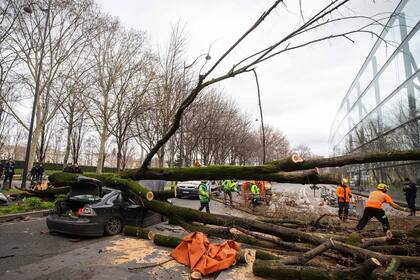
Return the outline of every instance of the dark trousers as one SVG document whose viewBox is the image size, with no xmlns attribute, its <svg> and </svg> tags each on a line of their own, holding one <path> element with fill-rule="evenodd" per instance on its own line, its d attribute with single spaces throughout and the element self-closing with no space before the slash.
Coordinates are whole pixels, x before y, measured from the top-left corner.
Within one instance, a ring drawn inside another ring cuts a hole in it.
<svg viewBox="0 0 420 280">
<path fill-rule="evenodd" d="M 252 199 L 252 203 L 253 207 L 256 207 L 259 203 L 259 197 L 255 196 L 253 196 Z"/>
<path fill-rule="evenodd" d="M 415 212 L 415 203 L 416 195 L 406 195 L 406 199 L 408 206 L 408 208 L 412 211 L 410 212 Z"/>
<path fill-rule="evenodd" d="M 209 213 L 210 213 L 209 204 L 208 200 L 207 202 L 204 202 L 200 201 L 200 208 L 197 210 L 201 211 L 205 208 L 206 208 L 206 212 Z"/>
<path fill-rule="evenodd" d="M 338 209 L 338 214 L 339 218 L 344 220 L 345 219 L 348 217 L 349 205 L 349 203 L 347 202 L 338 202 L 339 210 Z"/>
<path fill-rule="evenodd" d="M 390 227 L 389 222 L 384 210 L 380 208 L 376 208 L 366 207 L 363 214 L 362 218 L 359 221 L 357 226 L 356 227 L 357 230 L 362 230 L 373 216 L 374 217 L 382 224 L 384 232 L 385 232 L 390 229 Z"/>
<path fill-rule="evenodd" d="M 37 173 L 36 176 L 36 180 L 38 181 L 42 181 L 42 174 L 41 173 Z"/>
<path fill-rule="evenodd" d="M 12 182 L 14 174 L 13 173 L 11 174 L 5 174 L 4 179 L 3 186 L 5 190 L 7 186 L 6 187 L 6 182 L 9 181 L 8 188 L 10 189 L 12 185 Z"/>
<path fill-rule="evenodd" d="M 232 204 L 232 195 L 231 191 L 224 190 L 224 200 L 226 201 L 228 195 L 229 197 L 231 206 Z"/>
</svg>

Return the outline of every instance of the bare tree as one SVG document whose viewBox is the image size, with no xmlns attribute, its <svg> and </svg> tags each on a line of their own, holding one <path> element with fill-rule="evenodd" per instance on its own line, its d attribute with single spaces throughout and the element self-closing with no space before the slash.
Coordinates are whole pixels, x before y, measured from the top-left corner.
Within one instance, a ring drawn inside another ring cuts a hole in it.
<svg viewBox="0 0 420 280">
<path fill-rule="evenodd" d="M 88 97 L 90 100 L 87 112 L 94 125 L 95 128 L 99 134 L 100 142 L 97 164 L 97 173 L 101 173 L 105 159 L 106 144 L 118 121 L 116 112 L 120 112 L 119 117 L 124 118 L 125 110 L 123 105 L 129 105 L 125 101 L 130 94 L 137 95 L 138 84 L 136 84 L 139 80 L 136 76 L 143 67 L 143 56 L 145 51 L 143 34 L 139 32 L 123 30 L 118 21 L 108 17 L 104 17 L 99 20 L 98 26 L 99 31 L 92 41 L 92 45 L 94 72 L 93 77 L 94 83 L 90 90 Z M 123 136 L 122 142 L 124 142 L 127 134 L 126 129 L 120 126 L 120 132 Z M 131 108 L 128 114 L 131 119 L 131 114 L 135 113 L 136 108 Z M 132 98 L 132 102 L 141 101 Z"/>
<path fill-rule="evenodd" d="M 124 146 L 127 153 L 128 141 L 136 135 L 133 131 L 134 120 L 146 111 L 151 109 L 145 101 L 145 96 L 150 87 L 154 77 L 153 67 L 151 65 L 151 58 L 149 55 L 141 56 L 138 53 L 136 58 L 135 56 L 126 63 L 126 69 L 123 77 L 118 77 L 121 79 L 122 89 L 116 97 L 115 120 L 114 128 L 110 132 L 115 138 L 117 146 L 117 171 L 123 169 L 124 165 L 124 158 L 128 157 L 123 155 Z"/>
<path fill-rule="evenodd" d="M 136 119 L 136 129 L 138 133 L 138 142 L 146 151 L 150 151 L 158 140 L 163 136 L 170 126 L 171 119 L 175 114 L 176 110 L 180 103 L 187 93 L 186 89 L 188 85 L 188 77 L 187 66 L 184 59 L 186 38 L 182 27 L 178 24 L 173 28 L 168 46 L 164 53 L 159 54 L 155 82 L 147 94 L 147 101 L 154 109 L 147 112 Z M 163 167 L 167 147 L 163 146 L 157 155 L 158 159 L 158 165 Z"/>
<path fill-rule="evenodd" d="M 353 41 L 350 36 L 357 33 L 366 33 L 377 36 L 370 28 L 381 23 L 379 21 L 370 17 L 362 16 L 343 16 L 339 13 L 339 9 L 345 5 L 350 0 L 334 0 L 327 4 L 321 8 L 294 30 L 282 38 L 277 40 L 270 46 L 261 48 L 261 50 L 244 57 L 236 63 L 229 69 L 219 76 L 211 77 L 215 69 L 220 67 L 221 64 L 243 40 L 261 24 L 282 1 L 278 0 L 265 12 L 259 17 L 257 21 L 234 42 L 204 73 L 200 73 L 195 85 L 191 90 L 187 97 L 183 100 L 176 113 L 169 128 L 149 152 L 140 168 L 140 172 L 144 172 L 149 165 L 152 159 L 176 132 L 180 126 L 181 120 L 185 110 L 192 104 L 200 92 L 205 88 L 221 81 L 235 77 L 237 75 L 253 71 L 256 66 L 281 54 L 319 42 L 336 38 L 344 38 Z M 325 36 L 321 36 L 316 32 L 322 28 L 326 28 L 338 22 L 344 21 L 353 21 L 352 25 L 346 30 Z M 338 18 L 331 17 L 335 13 L 339 14 Z M 309 34 L 316 36 L 308 39 Z M 359 22 L 354 23 L 357 18 Z M 204 64 L 201 68 L 203 70 Z"/>
<path fill-rule="evenodd" d="M 70 58 L 83 51 L 92 28 L 89 23 L 94 16 L 94 7 L 92 1 L 88 0 L 68 1 L 48 0 L 48 6 L 45 1 L 36 2 L 41 7 L 50 7 L 46 23 L 44 16 L 45 9 L 33 9 L 32 15 L 22 14 L 18 16 L 13 31 L 9 37 L 7 46 L 16 54 L 19 63 L 13 72 L 15 85 L 19 88 L 12 99 L 4 100 L 10 112 L 22 127 L 29 129 L 28 123 L 19 113 L 21 101 L 32 96 L 38 91 L 38 99 L 34 100 L 36 109 L 35 122 L 30 149 L 29 164 L 29 170 L 32 165 L 36 148 L 44 127 L 54 118 L 63 102 L 67 99 L 68 94 L 65 90 L 66 81 L 71 75 L 73 66 L 71 63 Z M 39 73 L 40 53 L 44 53 L 43 72 Z M 35 88 L 37 79 L 39 79 L 39 88 Z"/>
</svg>

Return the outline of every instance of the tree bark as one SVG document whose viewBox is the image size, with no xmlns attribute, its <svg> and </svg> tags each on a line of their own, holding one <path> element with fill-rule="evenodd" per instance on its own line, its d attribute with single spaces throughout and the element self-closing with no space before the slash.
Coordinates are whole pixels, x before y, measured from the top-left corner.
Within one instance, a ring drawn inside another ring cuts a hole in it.
<svg viewBox="0 0 420 280">
<path fill-rule="evenodd" d="M 309 169 L 317 167 L 319 168 L 330 167 L 338 167 L 353 164 L 359 164 L 380 162 L 401 161 L 420 160 L 420 150 L 414 150 L 398 151 L 394 151 L 380 152 L 376 152 L 353 154 L 335 157 L 327 158 L 320 158 L 308 159 L 294 165 L 287 166 L 281 170 L 288 171 Z"/>
<path fill-rule="evenodd" d="M 234 228 L 241 232 L 245 234 L 256 238 L 260 240 L 263 240 L 276 244 L 285 249 L 294 251 L 299 252 L 304 252 L 308 251 L 308 247 L 306 246 L 302 246 L 302 245 L 290 242 L 286 242 L 277 237 L 272 236 L 268 235 L 264 235 L 260 233 L 247 230 L 240 227 L 234 227 Z"/>
<path fill-rule="evenodd" d="M 42 129 L 38 124 L 36 124 L 33 132 L 30 146 L 30 150 L 28 162 L 28 172 L 32 169 L 34 161 L 36 154 L 36 150 L 41 132 L 41 128 Z"/>
<path fill-rule="evenodd" d="M 122 173 L 122 178 L 129 178 L 138 180 L 143 179 L 157 179 L 173 181 L 199 180 L 204 179 L 213 180 L 217 180 L 229 178 L 236 179 L 249 179 L 296 183 L 316 183 L 335 184 L 340 182 L 340 177 L 332 175 L 320 175 L 314 176 L 302 175 L 302 173 L 287 173 L 291 171 L 307 170 L 324 167 L 336 167 L 345 165 L 378 162 L 416 160 L 420 159 L 420 150 L 409 150 L 407 151 L 399 151 L 368 153 L 342 156 L 338 157 L 302 160 L 297 154 L 277 161 L 258 166 L 214 166 L 195 168 L 146 168 L 127 171 Z"/>
<path fill-rule="evenodd" d="M 329 249 L 333 247 L 333 242 L 330 238 L 329 240 L 314 248 L 300 255 L 296 256 L 292 256 L 287 258 L 283 260 L 283 263 L 288 265 L 293 264 L 298 264 L 302 265 L 306 263 L 313 258 L 321 254 Z"/>
<path fill-rule="evenodd" d="M 188 168 L 151 168 L 139 173 L 135 170 L 130 170 L 122 172 L 121 177 L 136 180 L 148 179 L 153 180 L 179 181 L 196 180 L 201 180 L 205 179 L 210 180 L 222 180 L 227 178 L 251 180 L 263 180 L 287 183 L 308 184 L 308 183 L 315 184 L 336 184 L 340 182 L 340 176 L 333 174 L 320 175 L 318 169 L 314 169 L 290 172 L 269 172 L 262 166 L 253 167 L 235 166 L 212 166 L 210 167 L 202 167 L 198 168 L 194 167 Z"/>
<path fill-rule="evenodd" d="M 139 227 L 131 226 L 127 226 L 127 225 L 123 227 L 123 232 L 125 235 L 138 237 L 140 238 L 152 240 L 153 238 L 153 234 L 150 230 Z"/>
<path fill-rule="evenodd" d="M 354 269 L 328 269 L 316 267 L 284 265 L 281 261 L 273 260 L 255 260 L 253 267 L 253 271 L 256 276 L 260 276 L 265 278 L 269 278 L 287 280 L 293 280 L 297 279 L 304 280 L 308 279 L 327 280 L 343 280 L 347 279 L 349 280 L 358 279 L 362 280 L 365 279 L 369 279 L 371 272 L 375 269 L 380 266 L 380 262 L 376 259 L 370 258 Z"/>
<path fill-rule="evenodd" d="M 368 247 L 368 249 L 377 252 L 379 252 L 387 254 L 398 255 L 404 256 L 413 255 L 418 255 L 420 252 L 420 246 L 418 245 L 413 244 L 405 245 L 398 244 L 396 245 L 392 245 L 372 246 Z"/>
<path fill-rule="evenodd" d="M 97 174 L 101 174 L 102 172 L 103 167 L 105 158 L 105 147 L 107 139 L 107 131 L 105 125 L 102 130 L 102 132 L 100 136 L 100 145 L 98 155 L 97 165 L 96 172 Z"/>
</svg>

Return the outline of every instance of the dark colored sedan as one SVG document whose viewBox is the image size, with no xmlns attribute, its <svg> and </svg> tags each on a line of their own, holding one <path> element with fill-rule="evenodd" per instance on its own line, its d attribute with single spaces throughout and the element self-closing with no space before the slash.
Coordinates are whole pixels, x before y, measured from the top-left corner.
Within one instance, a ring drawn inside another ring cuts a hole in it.
<svg viewBox="0 0 420 280">
<path fill-rule="evenodd" d="M 79 176 L 76 184 L 72 186 L 69 194 L 66 200 L 58 201 L 54 210 L 48 216 L 46 221 L 49 231 L 56 232 L 86 236 L 101 236 L 105 233 L 109 235 L 115 235 L 121 232 L 124 225 L 131 225 L 145 227 L 158 223 L 162 221 L 162 216 L 137 203 L 136 199 L 127 195 L 119 190 L 103 187 L 100 181 L 87 177 Z"/>
</svg>

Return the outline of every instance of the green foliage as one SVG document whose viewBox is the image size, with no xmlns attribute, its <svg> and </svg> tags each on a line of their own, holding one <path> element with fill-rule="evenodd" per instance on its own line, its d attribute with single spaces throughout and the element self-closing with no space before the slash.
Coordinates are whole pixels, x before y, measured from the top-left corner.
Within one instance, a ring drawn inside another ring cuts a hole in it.
<svg viewBox="0 0 420 280">
<path fill-rule="evenodd" d="M 26 198 L 25 201 L 29 207 L 36 209 L 39 209 L 41 207 L 41 203 L 42 203 L 41 199 L 37 197 L 28 197 L 30 198 Z"/>
<path fill-rule="evenodd" d="M 52 209 L 54 206 L 54 202 L 40 200 L 42 199 L 35 197 L 29 197 L 31 198 L 26 198 L 26 199 L 12 204 L 8 206 L 4 206 L 0 207 L 0 215 L 2 215 L 20 213 L 28 212 L 36 210 L 48 209 Z"/>
</svg>

